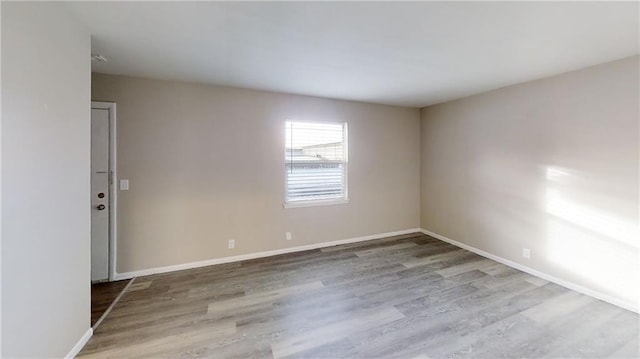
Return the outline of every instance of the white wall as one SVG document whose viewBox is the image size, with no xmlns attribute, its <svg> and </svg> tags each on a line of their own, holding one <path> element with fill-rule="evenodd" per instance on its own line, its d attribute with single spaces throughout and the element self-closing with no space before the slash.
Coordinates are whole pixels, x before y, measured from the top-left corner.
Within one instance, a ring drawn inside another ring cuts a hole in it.
<svg viewBox="0 0 640 359">
<path fill-rule="evenodd" d="M 421 224 L 425 229 L 603 294 L 622 304 L 637 308 L 640 297 L 640 232 L 638 228 L 639 210 L 639 60 L 637 56 L 541 80 L 526 83 L 422 109 Z M 524 259 L 521 254 L 524 247 L 532 249 L 532 259 Z"/>
<path fill-rule="evenodd" d="M 130 190 L 118 192 L 118 273 L 352 238 L 410 229 L 419 227 L 420 114 L 416 109 L 185 83 L 95 74 L 92 83 L 92 99 L 117 102 L 118 136 L 118 176 L 130 179 Z M 284 153 L 285 121 L 290 119 L 313 121 L 346 121 L 349 130 L 348 204 L 302 208 L 283 208 L 285 184 Z M 236 249 L 227 249 L 227 239 L 236 239 Z M 285 241 L 286 231 L 292 232 L 293 240 Z"/>
<path fill-rule="evenodd" d="M 89 209 L 90 99 L 90 35 L 67 12 L 63 4 L 56 3 L 24 3 L 2 2 L 2 237 L 2 357 L 63 357 L 90 328 L 90 213 Z"/>
</svg>

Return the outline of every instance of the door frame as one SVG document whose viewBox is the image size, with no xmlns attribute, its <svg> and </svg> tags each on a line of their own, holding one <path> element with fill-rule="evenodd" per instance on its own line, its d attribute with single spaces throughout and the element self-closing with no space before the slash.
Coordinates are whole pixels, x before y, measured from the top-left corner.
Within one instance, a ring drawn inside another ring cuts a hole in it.
<svg viewBox="0 0 640 359">
<path fill-rule="evenodd" d="M 109 190 L 110 197 L 109 208 L 109 260 L 108 281 L 114 281 L 116 278 L 117 248 L 117 171 L 117 157 L 116 104 L 116 102 L 91 101 L 91 109 L 96 109 L 107 110 L 109 113 Z"/>
</svg>

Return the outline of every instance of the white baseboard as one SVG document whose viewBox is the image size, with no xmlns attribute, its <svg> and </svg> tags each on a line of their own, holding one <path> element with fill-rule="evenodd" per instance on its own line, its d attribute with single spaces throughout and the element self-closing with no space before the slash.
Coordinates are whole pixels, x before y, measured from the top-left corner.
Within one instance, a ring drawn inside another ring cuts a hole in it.
<svg viewBox="0 0 640 359">
<path fill-rule="evenodd" d="M 484 251 L 469 245 L 457 241 L 422 228 L 421 232 L 425 234 L 477 254 L 516 269 L 554 283 L 575 291 L 609 303 L 640 314 L 639 304 L 619 299 L 606 294 L 583 286 L 551 275 L 504 258 Z"/>
<path fill-rule="evenodd" d="M 242 255 L 212 259 L 175 265 L 147 269 L 129 272 L 115 273 L 115 280 L 129 279 L 135 277 L 176 271 L 201 267 L 247 260 L 272 256 L 315 249 L 328 247 L 371 240 L 384 238 L 394 236 L 415 233 L 421 233 L 423 229 L 417 228 L 384 233 L 347 239 L 293 247 L 276 250 L 246 254 Z"/>
<path fill-rule="evenodd" d="M 65 357 L 65 359 L 71 359 L 76 357 L 76 356 L 83 348 L 92 336 L 93 332 L 93 328 L 89 328 L 79 340 Z"/>
</svg>

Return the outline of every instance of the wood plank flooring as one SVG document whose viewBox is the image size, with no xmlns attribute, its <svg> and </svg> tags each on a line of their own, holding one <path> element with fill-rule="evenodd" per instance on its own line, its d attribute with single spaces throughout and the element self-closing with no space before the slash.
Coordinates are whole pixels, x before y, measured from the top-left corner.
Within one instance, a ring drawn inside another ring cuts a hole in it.
<svg viewBox="0 0 640 359">
<path fill-rule="evenodd" d="M 137 278 L 99 327 L 80 354 L 81 358 L 141 358 L 145 357 L 194 358 L 543 358 L 577 357 L 592 358 L 639 358 L 639 316 L 634 313 L 531 276 L 422 234 L 413 234 L 247 261 Z"/>
<path fill-rule="evenodd" d="M 93 327 L 101 316 L 103 315 L 108 308 L 114 301 L 120 293 L 126 286 L 130 280 L 123 280 L 119 281 L 99 283 L 91 284 L 91 326 Z"/>
</svg>

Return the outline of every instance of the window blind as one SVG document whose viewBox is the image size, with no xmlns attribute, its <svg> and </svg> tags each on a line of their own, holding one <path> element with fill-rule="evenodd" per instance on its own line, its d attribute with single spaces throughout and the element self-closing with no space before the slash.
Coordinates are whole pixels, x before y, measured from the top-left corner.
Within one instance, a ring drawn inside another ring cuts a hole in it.
<svg viewBox="0 0 640 359">
<path fill-rule="evenodd" d="M 286 126 L 285 162 L 286 166 L 286 202 L 338 199 L 345 199 L 347 190 L 346 185 L 347 164 L 346 123 L 323 123 L 287 121 Z"/>
</svg>

